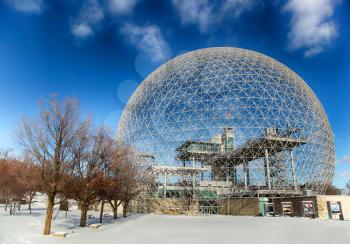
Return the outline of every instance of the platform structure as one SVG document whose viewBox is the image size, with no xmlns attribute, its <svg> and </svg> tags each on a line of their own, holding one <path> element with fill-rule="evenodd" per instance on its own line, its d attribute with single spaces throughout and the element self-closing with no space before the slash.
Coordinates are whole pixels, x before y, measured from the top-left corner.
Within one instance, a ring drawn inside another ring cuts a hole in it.
<svg viewBox="0 0 350 244">
<path fill-rule="evenodd" d="M 191 191 L 194 196 L 196 189 L 200 186 L 196 182 L 195 175 L 202 174 L 211 170 L 210 166 L 203 167 L 199 168 L 194 166 L 168 166 L 152 165 L 150 168 L 151 172 L 157 176 L 162 175 L 163 177 L 163 184 L 158 186 L 158 189 L 162 191 L 162 196 L 165 198 L 173 192 L 182 192 Z M 168 184 L 168 176 L 175 176 L 182 177 L 182 180 L 176 183 L 177 184 L 172 183 Z M 185 181 L 183 177 L 190 177 L 192 182 Z"/>
<path fill-rule="evenodd" d="M 298 130 L 286 130 L 282 133 L 276 128 L 267 128 L 265 132 L 261 137 L 251 139 L 236 148 L 234 140 L 233 128 L 225 128 L 221 136 L 209 142 L 202 141 L 186 140 L 183 144 L 176 148 L 178 161 L 183 163 L 179 166 L 166 166 L 154 165 L 150 168 L 155 175 L 164 177 L 161 183 L 157 183 L 158 191 L 162 191 L 162 197 L 180 197 L 179 194 L 171 195 L 170 192 L 182 192 L 189 191 L 186 195 L 198 200 L 209 198 L 223 199 L 250 196 L 265 196 L 269 197 L 278 196 L 297 196 L 302 194 L 302 189 L 298 186 L 294 156 L 295 149 L 305 144 L 307 140 L 298 138 L 292 134 L 298 133 Z M 263 161 L 264 174 L 264 184 L 256 185 L 252 183 L 249 163 L 255 160 Z M 289 181 L 282 186 L 275 186 L 274 181 L 277 181 L 284 177 L 279 175 L 278 156 L 281 152 L 289 157 L 283 159 L 289 163 L 282 166 L 290 173 L 284 181 Z M 168 181 L 168 176 L 177 176 L 180 180 L 173 182 Z M 202 177 L 204 174 L 210 175 L 210 179 Z M 202 192 L 211 192 L 210 197 Z M 240 180 L 237 178 L 240 173 Z M 186 181 L 184 178 L 191 179 Z"/>
</svg>

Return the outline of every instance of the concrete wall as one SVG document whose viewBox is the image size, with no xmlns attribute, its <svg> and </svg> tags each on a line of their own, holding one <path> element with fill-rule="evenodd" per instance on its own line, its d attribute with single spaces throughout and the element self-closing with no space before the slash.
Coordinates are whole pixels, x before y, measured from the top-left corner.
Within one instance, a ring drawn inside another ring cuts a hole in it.
<svg viewBox="0 0 350 244">
<path fill-rule="evenodd" d="M 319 196 L 299 197 L 279 198 L 275 198 L 271 200 L 274 204 L 276 215 L 282 215 L 282 207 L 281 202 L 291 202 L 292 206 L 293 216 L 302 216 L 302 201 L 311 201 L 314 203 L 315 211 L 315 216 L 323 219 L 327 219 L 329 218 L 327 206 L 327 201 L 341 202 L 344 219 L 350 219 L 350 196 L 334 195 L 317 195 Z M 136 201 L 131 204 L 129 210 L 130 212 L 145 213 L 172 214 L 199 214 L 199 203 L 198 201 L 179 199 L 164 199 L 156 198 L 154 199 L 145 199 Z M 217 203 L 219 214 L 226 215 L 236 215 L 257 216 L 259 213 L 259 198 L 238 198 L 236 199 L 232 199 L 222 200 Z M 121 206 L 120 210 L 122 210 Z"/>
<path fill-rule="evenodd" d="M 192 201 L 181 199 L 157 199 L 149 199 L 142 201 L 135 201 L 130 208 L 131 212 L 146 213 L 169 214 L 173 215 L 182 214 L 189 215 L 193 214 L 195 215 L 199 214 L 199 201 Z M 236 215 L 257 216 L 259 212 L 259 202 L 258 198 L 241 198 L 239 199 L 234 199 L 222 200 L 217 203 L 217 206 L 220 206 L 218 214 L 227 215 Z"/>
<path fill-rule="evenodd" d="M 281 202 L 291 202 L 292 204 L 292 208 L 293 216 L 297 216 L 301 217 L 302 215 L 302 209 L 301 202 L 304 201 L 311 201 L 314 203 L 315 213 L 316 217 L 317 215 L 317 203 L 316 198 L 315 196 L 312 196 L 308 197 L 299 197 L 279 198 L 275 198 L 271 201 L 274 203 L 275 211 L 275 213 L 278 215 L 282 215 L 282 206 Z"/>
<path fill-rule="evenodd" d="M 341 202 L 341 205 L 344 218 L 350 220 L 350 196 L 338 195 L 316 195 L 318 196 L 300 197 L 277 198 L 272 199 L 275 209 L 275 213 L 278 215 L 282 215 L 282 206 L 281 202 L 292 202 L 293 216 L 302 216 L 302 201 L 312 201 L 314 204 L 315 212 L 315 216 L 324 219 L 328 219 L 329 217 L 327 205 L 327 201 Z M 228 215 L 247 215 L 254 216 L 258 215 L 259 211 L 259 202 L 257 198 L 242 198 L 240 199 L 235 199 L 225 200 L 221 201 L 222 207 L 219 214 Z"/>
<path fill-rule="evenodd" d="M 182 214 L 189 215 L 194 214 L 198 214 L 199 210 L 199 206 L 198 201 L 189 200 L 183 199 L 167 199 L 155 198 L 153 199 L 148 199 L 140 200 L 132 202 L 129 211 L 136 213 L 147 213 L 166 214 L 175 215 Z"/>
<path fill-rule="evenodd" d="M 343 213 L 344 219 L 349 220 L 350 220 L 350 196 L 342 195 L 319 195 L 315 198 L 317 198 L 317 203 L 318 217 L 322 219 L 327 219 L 329 218 L 327 205 L 327 201 L 341 202 L 342 211 Z"/>
<path fill-rule="evenodd" d="M 277 215 L 282 215 L 281 202 L 292 202 L 293 212 L 294 216 L 302 216 L 301 203 L 303 201 L 314 201 L 315 213 L 316 217 L 323 219 L 328 219 L 329 215 L 327 205 L 327 201 L 341 202 L 342 211 L 343 213 L 344 219 L 350 219 L 350 196 L 342 195 L 316 195 L 318 196 L 304 197 L 279 198 L 272 199 L 275 207 L 275 211 Z"/>
<path fill-rule="evenodd" d="M 258 198 L 241 198 L 237 199 L 221 200 L 222 208 L 221 206 L 220 210 L 219 214 L 228 215 L 238 215 L 257 216 L 259 213 L 259 202 Z"/>
</svg>

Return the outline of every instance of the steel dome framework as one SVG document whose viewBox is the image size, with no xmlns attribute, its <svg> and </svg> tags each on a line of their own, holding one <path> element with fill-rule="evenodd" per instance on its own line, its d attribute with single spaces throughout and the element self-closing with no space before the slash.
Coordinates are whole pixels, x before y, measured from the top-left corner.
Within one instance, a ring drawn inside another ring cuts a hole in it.
<svg viewBox="0 0 350 244">
<path fill-rule="evenodd" d="M 130 99 L 123 112 L 117 132 L 117 140 L 124 144 L 131 145 L 139 154 L 142 161 L 154 175 L 154 183 L 151 187 L 148 197 L 152 199 L 168 199 L 167 208 L 181 208 L 184 200 L 202 202 L 202 207 L 213 205 L 219 205 L 217 200 L 238 197 L 266 196 L 283 196 L 300 195 L 303 190 L 311 190 L 317 193 L 323 193 L 327 185 L 331 183 L 334 169 L 334 145 L 332 132 L 326 115 L 316 96 L 303 80 L 287 67 L 271 58 L 256 52 L 235 48 L 209 48 L 186 53 L 171 60 L 149 75 L 139 86 Z"/>
</svg>

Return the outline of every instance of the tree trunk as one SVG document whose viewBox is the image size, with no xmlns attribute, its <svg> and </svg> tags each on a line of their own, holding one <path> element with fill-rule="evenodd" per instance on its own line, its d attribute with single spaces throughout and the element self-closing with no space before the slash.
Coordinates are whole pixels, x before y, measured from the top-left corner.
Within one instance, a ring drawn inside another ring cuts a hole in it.
<svg viewBox="0 0 350 244">
<path fill-rule="evenodd" d="M 102 223 L 103 222 L 103 218 L 104 206 L 105 202 L 103 199 L 101 202 L 100 216 L 99 223 Z"/>
<path fill-rule="evenodd" d="M 8 207 L 8 199 L 6 199 L 5 202 L 5 211 L 7 211 Z"/>
<path fill-rule="evenodd" d="M 31 207 L 32 202 L 32 198 L 29 199 L 28 207 L 30 214 L 32 213 L 31 210 L 32 210 Z"/>
<path fill-rule="evenodd" d="M 11 201 L 10 203 L 9 212 L 11 216 L 13 213 L 13 204 Z"/>
<path fill-rule="evenodd" d="M 120 205 L 117 204 L 117 200 L 113 200 L 112 202 L 112 200 L 108 200 L 109 203 L 112 208 L 113 212 L 113 219 L 117 219 L 118 216 L 117 215 L 118 206 Z"/>
<path fill-rule="evenodd" d="M 46 214 L 44 230 L 43 234 L 45 235 L 49 235 L 51 231 L 51 225 L 53 213 L 54 204 L 55 196 L 54 194 L 52 195 L 49 194 L 48 197 L 48 202 Z"/>
<path fill-rule="evenodd" d="M 123 205 L 123 217 L 126 218 L 127 216 L 128 202 L 124 202 Z"/>
<path fill-rule="evenodd" d="M 98 211 L 98 209 L 99 201 L 98 201 L 94 203 L 94 211 Z"/>
<path fill-rule="evenodd" d="M 82 203 L 81 206 L 81 210 L 80 225 L 81 227 L 85 227 L 86 225 L 87 219 L 88 205 L 84 203 Z"/>
<path fill-rule="evenodd" d="M 115 203 L 115 204 L 113 208 L 113 219 L 117 219 L 118 217 L 118 213 L 117 215 L 118 210 L 118 206 L 116 202 Z"/>
<path fill-rule="evenodd" d="M 68 210 L 69 209 L 66 209 L 65 214 L 65 218 L 67 218 Z"/>
</svg>

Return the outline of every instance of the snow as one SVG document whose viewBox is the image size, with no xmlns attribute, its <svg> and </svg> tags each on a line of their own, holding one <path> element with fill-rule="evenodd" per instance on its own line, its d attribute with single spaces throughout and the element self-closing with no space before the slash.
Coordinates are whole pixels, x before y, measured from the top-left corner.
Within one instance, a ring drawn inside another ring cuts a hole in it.
<svg viewBox="0 0 350 244">
<path fill-rule="evenodd" d="M 55 210 L 54 214 L 57 218 L 53 221 L 52 232 L 65 232 L 69 233 L 66 238 L 58 238 L 51 236 L 42 236 L 45 211 L 42 203 L 38 202 L 34 204 L 32 216 L 22 205 L 22 210 L 14 216 L 9 216 L 3 209 L 3 205 L 0 206 L 0 244 L 15 243 L 33 243 L 44 244 L 58 243 L 62 244 L 69 243 L 87 243 L 150 244 L 173 244 L 199 243 L 203 244 L 236 243 L 254 243 L 265 244 L 277 243 L 290 244 L 294 243 L 303 244 L 350 243 L 350 221 L 344 221 L 281 217 L 255 217 L 233 216 L 182 216 L 152 215 L 134 215 L 114 221 L 110 217 L 106 217 L 102 226 L 97 229 L 79 227 L 79 216 L 80 212 L 76 209 L 68 212 L 67 219 L 65 213 Z M 88 226 L 97 222 L 99 213 L 94 211 L 89 211 L 92 217 L 88 219 Z"/>
<path fill-rule="evenodd" d="M 90 228 L 96 229 L 102 226 L 103 225 L 99 224 L 96 223 L 94 224 L 89 225 Z"/>
<path fill-rule="evenodd" d="M 66 237 L 68 233 L 69 232 L 59 231 L 58 232 L 54 232 L 52 235 L 56 237 Z"/>
</svg>

